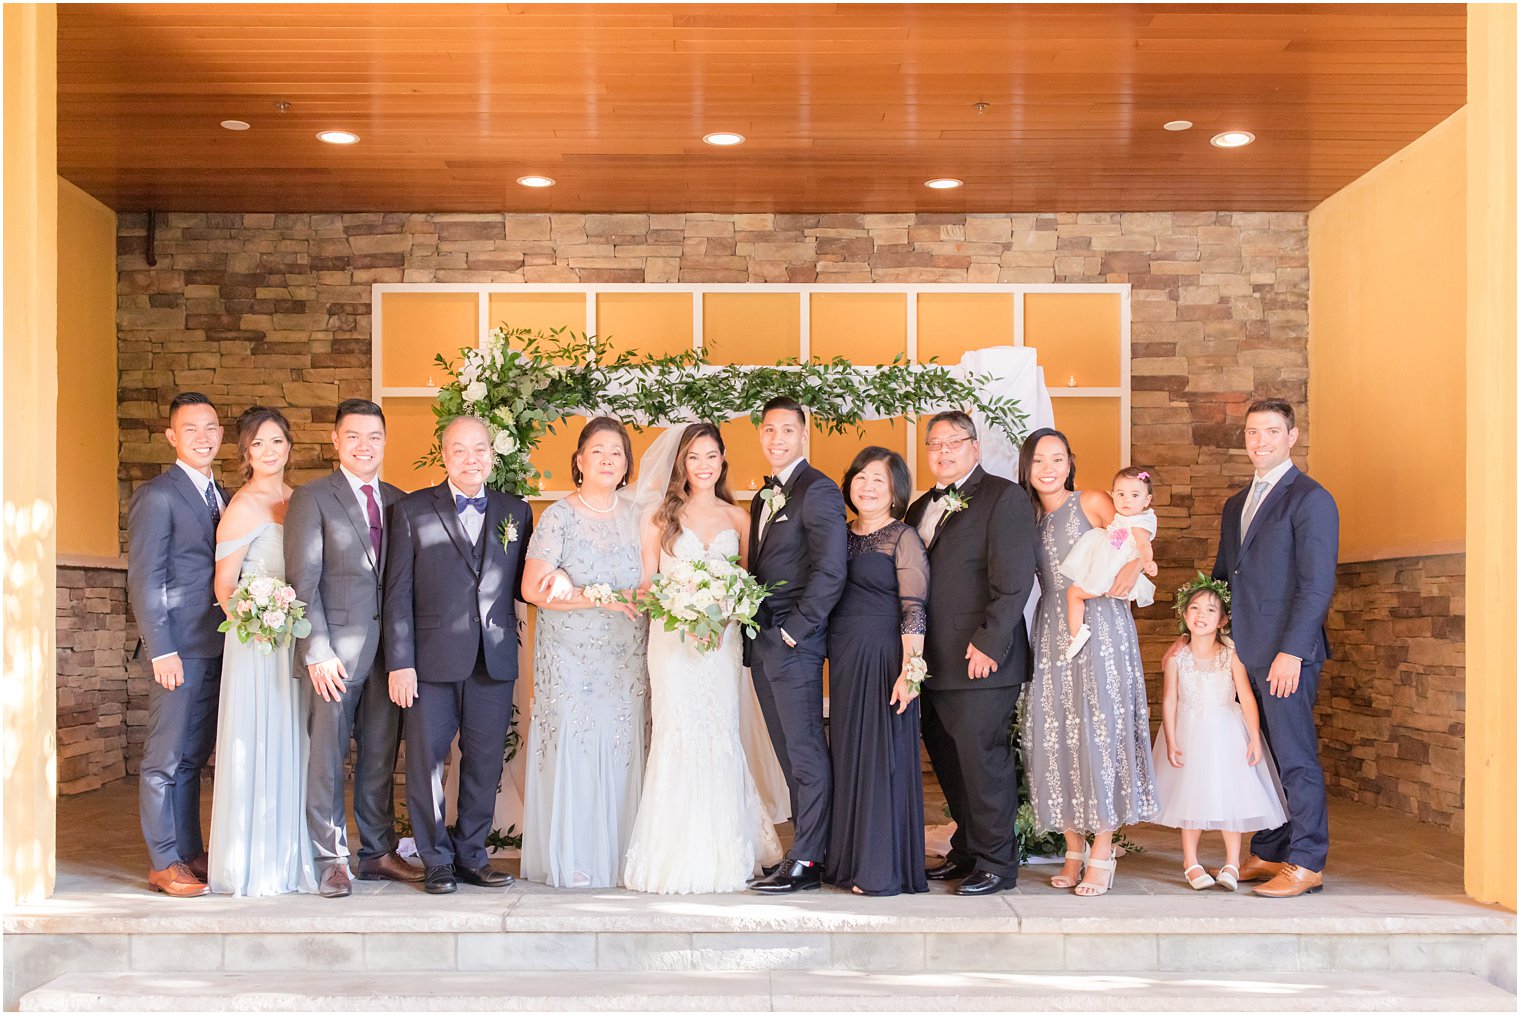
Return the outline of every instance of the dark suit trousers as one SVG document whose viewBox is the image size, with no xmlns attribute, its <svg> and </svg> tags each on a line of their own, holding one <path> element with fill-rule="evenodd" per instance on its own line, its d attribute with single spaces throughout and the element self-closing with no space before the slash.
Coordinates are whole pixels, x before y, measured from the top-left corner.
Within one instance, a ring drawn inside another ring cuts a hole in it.
<svg viewBox="0 0 1520 1015">
<path fill-rule="evenodd" d="M 1287 698 L 1272 697 L 1268 680 L 1270 666 L 1247 670 L 1259 710 L 1264 740 L 1274 758 L 1287 802 L 1287 822 L 1277 828 L 1255 833 L 1251 838 L 1250 851 L 1265 860 L 1292 863 L 1318 872 L 1325 869 L 1329 839 L 1325 784 L 1319 757 L 1319 739 L 1313 715 L 1321 664 L 1303 664 L 1298 689 Z"/>
<path fill-rule="evenodd" d="M 182 657 L 183 683 L 171 692 L 154 681 L 150 681 L 148 729 L 139 775 L 140 818 L 152 868 L 158 871 L 180 860 L 191 860 L 205 851 L 201 825 L 201 774 L 215 746 L 222 657 L 199 659 Z"/>
<path fill-rule="evenodd" d="M 419 682 L 417 699 L 405 713 L 407 793 L 408 809 L 419 854 L 426 865 L 459 864 L 472 869 L 487 865 L 489 857 L 484 843 L 491 830 L 497 793 L 504 766 L 505 745 L 511 722 L 515 681 L 494 681 L 487 675 L 482 657 L 467 680 L 456 682 Z M 452 837 L 446 825 L 444 771 L 456 733 L 459 738 L 461 761 L 456 825 Z"/>
<path fill-rule="evenodd" d="M 801 646 L 788 649 L 777 630 L 762 630 L 753 644 L 751 665 L 756 693 L 766 721 L 768 732 L 788 785 L 794 832 L 790 857 L 820 863 L 825 860 L 831 832 L 832 794 L 832 763 L 824 730 L 822 710 L 822 654 Z"/>
<path fill-rule="evenodd" d="M 399 838 L 395 830 L 394 777 L 400 739 L 400 709 L 390 701 L 387 675 L 376 666 L 362 675 L 350 675 L 340 701 L 329 702 L 318 696 L 304 672 L 301 676 L 309 703 L 308 722 L 311 743 L 307 783 L 307 820 L 318 865 L 347 860 L 350 855 L 344 773 L 352 742 L 358 743 L 354 769 L 354 813 L 359 832 L 360 860 L 382 857 L 396 848 Z"/>
<path fill-rule="evenodd" d="M 957 826 L 947 860 L 953 863 L 971 862 L 976 869 L 1016 880 L 1018 875 L 1018 842 L 1016 824 L 1018 793 L 1017 755 L 1010 742 L 1013 714 L 1023 685 L 936 691 L 926 689 L 922 697 L 922 735 L 935 772 Z"/>
</svg>

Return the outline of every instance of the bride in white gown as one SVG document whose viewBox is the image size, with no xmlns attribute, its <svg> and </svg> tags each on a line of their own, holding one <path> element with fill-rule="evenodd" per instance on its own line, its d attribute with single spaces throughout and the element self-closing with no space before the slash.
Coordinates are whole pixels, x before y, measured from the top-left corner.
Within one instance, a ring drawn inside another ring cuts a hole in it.
<svg viewBox="0 0 1520 1015">
<path fill-rule="evenodd" d="M 647 642 L 653 732 L 639 807 L 624 869 L 625 886 L 659 895 L 742 891 L 759 866 L 777 863 L 782 851 L 770 818 L 762 805 L 741 736 L 741 694 L 753 694 L 744 681 L 741 659 L 741 632 L 730 624 L 717 647 L 706 652 L 653 624 Z M 728 485 L 722 437 L 715 426 L 698 423 L 682 430 L 665 495 L 643 526 L 643 553 L 646 578 L 682 559 L 746 556 L 749 514 L 734 504 Z"/>
</svg>

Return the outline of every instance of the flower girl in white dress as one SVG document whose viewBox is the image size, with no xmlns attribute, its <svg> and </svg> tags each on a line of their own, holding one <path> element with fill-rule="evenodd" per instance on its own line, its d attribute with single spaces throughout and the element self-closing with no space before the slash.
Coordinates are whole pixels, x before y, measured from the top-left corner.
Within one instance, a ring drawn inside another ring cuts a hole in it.
<svg viewBox="0 0 1520 1015">
<path fill-rule="evenodd" d="M 1228 586 L 1223 582 L 1200 575 L 1177 592 L 1175 607 L 1188 642 L 1165 664 L 1161 728 L 1153 747 L 1156 790 L 1161 809 L 1154 823 L 1182 829 L 1184 878 L 1195 891 L 1213 886 L 1216 881 L 1198 862 L 1198 846 L 1203 830 L 1221 830 L 1227 859 L 1218 872 L 1217 883 L 1232 892 L 1238 885 L 1242 833 L 1278 827 L 1286 821 L 1285 800 L 1269 753 L 1261 741 L 1258 707 L 1245 670 L 1224 630 L 1228 625 Z"/>
</svg>

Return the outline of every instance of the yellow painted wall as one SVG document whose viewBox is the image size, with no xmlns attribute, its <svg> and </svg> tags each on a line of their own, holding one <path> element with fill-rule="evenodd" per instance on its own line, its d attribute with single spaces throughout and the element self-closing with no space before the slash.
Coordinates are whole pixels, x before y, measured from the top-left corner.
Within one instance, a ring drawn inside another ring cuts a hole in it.
<svg viewBox="0 0 1520 1015">
<path fill-rule="evenodd" d="M 1313 413 L 1310 471 L 1335 494 L 1342 514 L 1341 560 L 1360 560 L 1459 551 L 1463 544 L 1465 497 L 1460 449 L 1466 427 L 1464 345 L 1466 309 L 1466 110 L 1460 111 L 1314 209 L 1309 215 L 1310 311 L 1309 400 Z"/>
<path fill-rule="evenodd" d="M 116 324 L 116 213 L 64 179 L 57 180 L 58 223 L 57 258 L 59 285 L 57 308 L 59 390 L 65 394 L 57 406 L 58 553 L 113 558 L 119 556 L 117 460 L 118 454 Z"/>
<path fill-rule="evenodd" d="M 1515 842 L 1516 819 L 1516 458 L 1516 7 L 1512 4 L 1468 4 L 1467 219 L 1467 453 L 1466 690 L 1465 879 L 1467 892 L 1477 899 L 1517 908 Z"/>
<path fill-rule="evenodd" d="M 0 565 L 4 583 L 3 700 L 3 860 L 0 864 L 0 904 L 44 898 L 53 892 L 55 873 L 56 701 L 56 489 L 53 469 L 56 455 L 58 203 L 56 143 L 56 7 L 50 4 L 6 4 L 3 11 L 4 137 L 4 394 L 0 441 L 4 534 Z"/>
</svg>

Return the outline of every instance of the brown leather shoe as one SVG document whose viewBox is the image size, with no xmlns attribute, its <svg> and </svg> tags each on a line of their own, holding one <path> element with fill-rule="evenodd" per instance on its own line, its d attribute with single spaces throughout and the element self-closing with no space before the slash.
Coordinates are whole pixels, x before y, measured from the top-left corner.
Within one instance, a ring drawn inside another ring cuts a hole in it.
<svg viewBox="0 0 1520 1015">
<path fill-rule="evenodd" d="M 1247 882 L 1268 881 L 1277 876 L 1286 865 L 1285 863 L 1265 860 L 1253 854 L 1249 854 L 1240 869 L 1238 881 Z"/>
<path fill-rule="evenodd" d="M 175 898 L 186 898 L 203 896 L 209 893 L 209 887 L 192 873 L 188 865 L 182 861 L 177 861 L 165 869 L 149 871 L 148 881 L 150 888 Z"/>
<path fill-rule="evenodd" d="M 361 860 L 358 868 L 357 879 L 366 881 L 383 880 L 414 883 L 423 881 L 425 871 L 411 865 L 397 853 L 393 851 L 379 857 Z"/>
<path fill-rule="evenodd" d="M 207 881 L 209 877 L 209 855 L 205 850 L 196 856 L 184 862 L 194 876 L 203 881 Z"/>
<path fill-rule="evenodd" d="M 1323 887 L 1322 872 L 1313 871 L 1291 864 L 1284 864 L 1281 871 L 1268 882 L 1253 889 L 1256 895 L 1272 898 L 1286 898 L 1319 892 Z"/>
<path fill-rule="evenodd" d="M 347 862 L 339 860 L 328 864 L 321 874 L 318 885 L 318 892 L 322 897 L 331 898 L 338 898 L 345 897 L 351 894 L 351 882 Z"/>
</svg>

